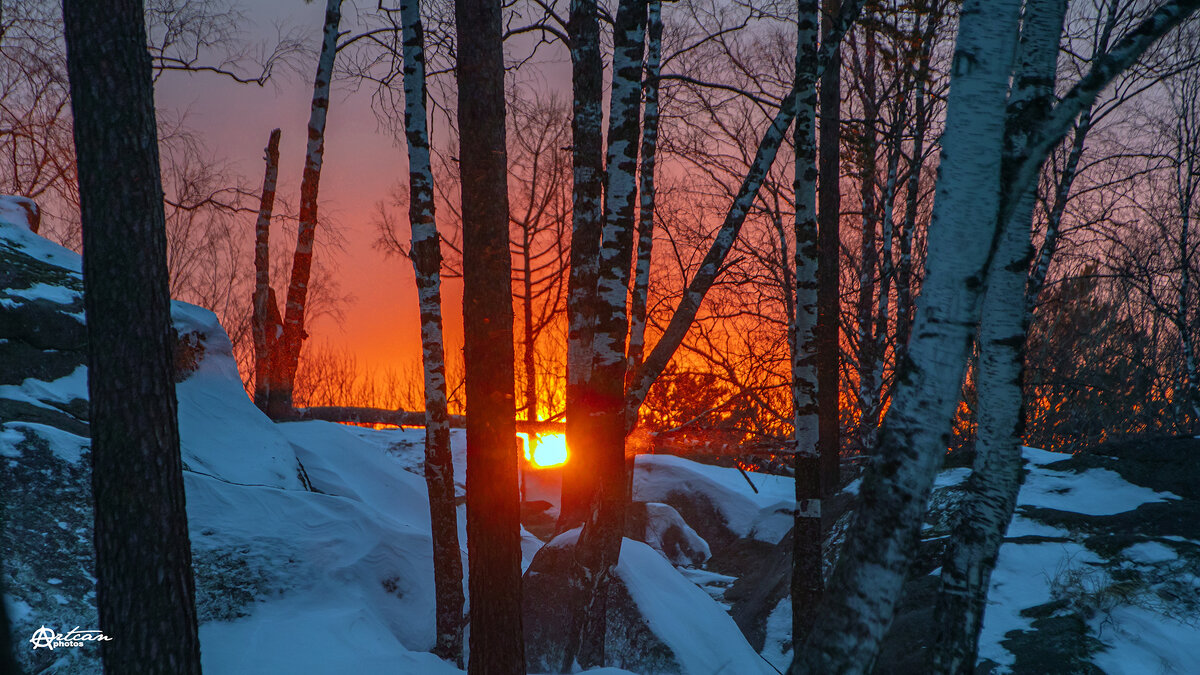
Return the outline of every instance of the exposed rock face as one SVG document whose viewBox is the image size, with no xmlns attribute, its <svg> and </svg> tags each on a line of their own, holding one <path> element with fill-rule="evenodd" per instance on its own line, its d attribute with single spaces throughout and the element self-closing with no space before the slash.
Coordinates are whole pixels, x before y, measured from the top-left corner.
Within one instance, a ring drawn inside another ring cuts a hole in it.
<svg viewBox="0 0 1200 675">
<path fill-rule="evenodd" d="M 37 212 L 17 198 L 0 197 L 0 488 L 0 578 L 7 601 L 15 654 L 22 672 L 42 672 L 52 666 L 61 675 L 100 673 L 99 650 L 92 643 L 80 648 L 34 649 L 28 639 L 43 625 L 59 633 L 98 628 L 95 593 L 91 471 L 86 358 L 87 341 L 78 255 L 34 235 L 28 214 Z M 244 614 L 243 608 L 281 586 L 281 575 L 255 568 L 246 550 L 206 547 L 208 537 L 192 535 L 200 621 L 232 618 Z M 213 346 L 219 355 L 228 357 L 228 341 L 210 313 L 176 303 L 174 307 L 179 344 L 181 383 L 194 373 Z M 295 464 L 288 447 L 287 457 L 280 457 L 280 466 Z M 181 400 L 190 395 L 181 389 Z"/>
<path fill-rule="evenodd" d="M 57 673 L 99 673 L 99 651 L 93 648 L 33 649 L 29 639 L 43 624 L 62 634 L 77 626 L 84 630 L 97 628 L 93 561 L 90 453 L 87 427 L 86 332 L 83 322 L 82 283 L 78 270 L 51 261 L 56 252 L 45 241 L 33 236 L 23 205 L 14 198 L 0 198 L 0 463 L 4 464 L 0 474 L 0 549 L 3 553 L 3 585 L 7 596 L 13 643 L 19 667 L 26 672 L 40 672 L 58 662 Z M 66 263 L 72 254 L 62 249 L 61 262 Z M 47 250 L 33 248 L 41 242 Z"/>
</svg>

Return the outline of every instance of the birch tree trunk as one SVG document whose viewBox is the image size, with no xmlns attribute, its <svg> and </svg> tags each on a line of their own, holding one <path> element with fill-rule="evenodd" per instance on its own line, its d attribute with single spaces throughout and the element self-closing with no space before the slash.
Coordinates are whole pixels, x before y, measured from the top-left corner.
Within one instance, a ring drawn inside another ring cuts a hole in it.
<svg viewBox="0 0 1200 675">
<path fill-rule="evenodd" d="M 266 166 L 258 216 L 256 223 L 255 266 L 255 284 L 252 332 L 255 353 L 254 370 L 255 375 L 254 404 L 266 413 L 271 381 L 271 349 L 276 341 L 275 326 L 269 324 L 269 313 L 268 303 L 271 298 L 269 261 L 269 234 L 277 185 L 278 173 L 280 130 L 275 129 L 271 132 L 265 154 Z"/>
<path fill-rule="evenodd" d="M 425 478 L 429 495 L 432 534 L 436 607 L 436 643 L 433 653 L 462 664 L 463 604 L 461 549 L 458 534 L 448 409 L 440 291 L 441 251 L 435 216 L 435 203 L 426 111 L 426 77 L 423 28 L 419 0 L 402 0 L 400 7 L 404 64 L 405 126 L 409 165 L 409 213 L 411 232 L 411 256 L 416 279 L 420 311 L 425 403 Z"/>
<path fill-rule="evenodd" d="M 821 479 L 819 449 L 819 413 L 816 334 L 818 295 L 819 238 L 817 219 L 817 152 L 815 131 L 817 104 L 819 14 L 819 0 L 798 0 L 798 13 L 795 82 L 797 101 L 794 135 L 795 158 L 794 177 L 795 210 L 794 233 L 794 308 L 790 340 L 791 352 L 796 508 L 793 533 L 793 565 L 791 585 L 792 611 L 792 643 L 801 645 L 816 618 L 816 609 L 823 590 L 822 569 Z"/>
<path fill-rule="evenodd" d="M 573 169 L 571 261 L 567 303 L 568 325 L 566 406 L 566 440 L 571 456 L 563 471 L 559 531 L 581 523 L 596 492 L 596 472 L 590 432 L 590 399 L 587 390 L 592 364 L 592 337 L 594 330 L 597 263 L 603 221 L 602 184 L 604 173 L 602 142 L 602 81 L 603 61 L 600 53 L 598 8 L 595 0 L 571 0 L 568 30 L 572 65 L 573 110 L 572 115 L 572 159 Z"/>
<path fill-rule="evenodd" d="M 1030 237 L 1037 193 L 1035 185 L 1027 190 L 1003 227 L 988 272 L 980 325 L 977 388 L 978 425 L 975 464 L 956 526 L 945 553 L 935 619 L 939 631 L 934 656 L 935 671 L 945 673 L 973 674 L 990 577 L 1006 530 L 1014 510 L 1021 477 L 1020 447 L 1024 424 L 1023 392 L 1025 344 L 1027 329 L 1024 290 L 1033 251 Z M 1002 180 L 1014 169 L 1032 132 L 1042 123 L 1052 105 L 1059 44 L 1067 0 L 1027 0 L 1023 16 L 1018 65 L 1008 106 Z"/>
<path fill-rule="evenodd" d="M 818 452 L 821 469 L 821 489 L 823 497 L 833 494 L 839 486 L 840 416 L 840 314 L 841 310 L 840 277 L 841 248 L 840 219 L 841 60 L 839 50 L 829 50 L 831 40 L 839 39 L 833 33 L 833 17 L 839 14 L 840 0 L 825 0 L 825 10 L 822 17 L 823 50 L 829 57 L 823 70 L 819 94 L 819 118 L 818 249 L 818 286 L 816 339 L 817 343 Z"/>
<path fill-rule="evenodd" d="M 634 374 L 641 365 L 644 351 L 650 269 L 652 260 L 656 193 L 654 181 L 658 126 L 658 99 L 663 25 L 661 15 L 661 0 L 648 0 L 646 74 L 643 88 L 645 100 L 643 118 L 639 196 L 640 200 L 637 247 L 630 313 L 630 333 L 628 349 L 628 374 Z"/>
<path fill-rule="evenodd" d="M 87 338 L 87 380 L 94 520 L 96 599 L 100 630 L 116 638 L 100 643 L 105 673 L 201 673 L 200 646 L 181 457 L 173 360 L 175 341 L 170 315 L 165 218 L 150 60 L 147 53 L 143 3 L 137 0 L 96 3 L 85 0 L 66 0 L 63 11 L 83 235 L 83 277 Z"/>
<path fill-rule="evenodd" d="M 957 402 L 993 238 L 1000 199 L 999 185 L 1004 127 L 1004 108 L 1018 22 L 1020 0 L 967 0 L 963 6 L 953 64 L 939 181 L 930 230 L 927 273 L 908 356 L 900 366 L 889 412 L 874 460 L 860 489 L 860 508 L 818 613 L 822 616 L 792 665 L 793 673 L 864 673 L 870 670 L 895 609 Z"/>
<path fill-rule="evenodd" d="M 321 49 L 313 89 L 305 163 L 301 185 L 299 224 L 284 317 L 283 334 L 279 342 L 280 356 L 277 387 L 271 387 L 268 414 L 276 419 L 292 413 L 294 381 L 303 340 L 307 337 L 304 328 L 305 311 L 317 220 L 317 201 L 323 160 L 324 140 L 337 38 L 341 15 L 341 0 L 327 0 Z"/>
<path fill-rule="evenodd" d="M 469 566 L 470 627 L 468 672 L 474 675 L 508 675 L 525 673 L 524 641 L 522 623 L 522 583 L 517 441 L 515 431 L 513 321 L 507 177 L 507 161 L 501 4 L 488 0 L 459 0 L 455 5 L 458 52 L 458 125 L 461 141 L 460 159 L 464 273 L 464 346 L 467 411 L 467 527 Z"/>
<path fill-rule="evenodd" d="M 600 243 L 592 369 L 587 387 L 593 401 L 589 407 L 592 457 L 598 478 L 598 487 L 574 553 L 580 566 L 582 611 L 575 611 L 575 629 L 570 646 L 578 645 L 578 652 L 567 649 L 567 658 L 575 658 L 583 669 L 604 665 L 608 585 L 619 556 L 625 521 L 626 482 L 624 389 L 626 370 L 626 344 L 629 328 L 627 307 L 633 239 L 637 215 L 637 180 L 642 71 L 647 8 L 644 0 L 621 0 L 614 24 L 614 47 L 605 182 L 605 220 Z"/>
</svg>

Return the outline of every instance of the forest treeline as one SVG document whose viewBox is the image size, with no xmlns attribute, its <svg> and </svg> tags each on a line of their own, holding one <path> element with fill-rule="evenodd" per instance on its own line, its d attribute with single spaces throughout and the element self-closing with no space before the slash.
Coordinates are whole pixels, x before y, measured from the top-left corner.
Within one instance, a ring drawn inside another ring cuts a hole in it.
<svg viewBox="0 0 1200 675">
<path fill-rule="evenodd" d="M 145 15 L 149 62 L 130 81 L 183 69 L 253 85 L 291 68 L 315 76 L 298 206 L 276 197 L 278 133 L 269 133 L 263 188 L 236 177 L 181 121 L 157 126 L 163 183 L 166 279 L 173 296 L 212 308 L 228 329 L 255 403 L 279 420 L 318 406 L 423 411 L 438 590 L 438 654 L 462 658 L 464 616 L 448 437 L 450 414 L 465 413 L 468 449 L 467 500 L 470 672 L 523 672 L 518 502 L 513 443 L 517 419 L 563 421 L 573 460 L 565 467 L 560 531 L 581 527 L 568 586 L 574 622 L 564 633 L 563 669 L 604 665 L 605 596 L 619 555 L 629 476 L 626 436 L 637 430 L 724 447 L 768 447 L 790 457 L 797 488 L 793 594 L 794 672 L 862 672 L 870 667 L 895 609 L 934 474 L 947 450 L 963 449 L 975 458 L 968 498 L 942 567 L 935 666 L 942 673 L 973 669 L 988 579 L 1020 484 L 1019 444 L 1066 450 L 1130 434 L 1193 432 L 1200 415 L 1195 219 L 1200 208 L 1200 43 L 1196 0 L 980 0 L 739 2 L 647 0 L 491 3 L 484 0 L 366 5 L 327 0 L 316 54 L 293 33 L 266 44 L 245 42 L 238 11 L 216 0 L 124 2 Z M 378 245 L 413 265 L 421 318 L 420 373 L 382 374 L 307 342 L 306 323 L 338 308 L 336 277 L 319 264 L 337 242 L 336 226 L 319 217 L 321 172 L 352 170 L 323 164 L 325 131 L 339 88 L 370 88 L 375 111 L 407 151 L 396 194 L 379 196 Z M 88 241 L 89 221 L 83 144 L 81 102 L 70 99 L 87 64 L 69 65 L 55 3 L 4 6 L 1 141 L 7 191 L 39 201 L 44 232 L 68 244 Z M 821 577 L 821 501 L 838 488 L 838 455 L 869 456 L 858 514 L 832 577 Z M 444 344 L 442 278 L 463 277 L 464 352 L 460 360 Z M 548 59 L 571 62 L 571 87 L 549 85 L 539 65 Z M 275 222 L 295 223 L 280 247 Z"/>
<path fill-rule="evenodd" d="M 1131 434 L 1189 432 L 1196 420 L 1195 237 L 1188 236 L 1196 183 L 1195 38 L 1183 31 L 1158 45 L 1079 117 L 1042 172 L 1035 211 L 1035 247 L 1027 291 L 1031 316 L 1025 440 L 1031 446 L 1068 450 Z M 870 446 L 912 328 L 914 299 L 920 287 L 959 2 L 871 3 L 845 40 L 840 70 L 840 207 L 839 325 L 842 450 L 855 454 Z M 646 296 L 646 319 L 632 334 L 659 336 L 752 158 L 756 135 L 788 91 L 795 8 L 785 3 L 726 7 L 711 3 L 672 3 L 664 10 L 660 62 L 666 64 L 656 89 L 657 147 L 653 203 L 640 217 L 655 239 Z M 794 309 L 792 268 L 794 140 L 786 137 L 728 261 L 678 352 L 647 395 L 643 425 L 685 437 L 773 447 L 792 435 L 788 325 Z M 570 98 L 537 75 L 539 58 L 565 58 L 565 16 L 518 4 L 510 11 L 507 92 L 518 408 L 526 419 L 560 418 L 565 406 L 567 305 L 571 209 Z M 248 390 L 254 389 L 254 304 L 245 302 L 255 286 L 253 223 L 261 205 L 258 178 L 241 176 L 177 111 L 159 110 L 172 295 L 215 311 L 229 331 Z M 44 235 L 75 248 L 81 239 L 60 19 L 54 2 L 29 2 L 4 8 L 4 192 L 34 198 L 42 205 Z M 183 67 L 248 82 L 297 76 L 308 68 L 300 26 L 267 43 L 255 42 L 231 4 L 192 2 L 150 2 L 147 14 L 158 77 Z M 417 354 L 406 367 L 379 367 L 329 342 L 303 341 L 296 386 L 298 404 L 421 410 L 422 382 Z M 453 33 L 447 8 L 429 5 L 432 120 L 439 125 L 431 153 L 444 275 L 462 276 L 453 92 Z M 363 8 L 343 31 L 331 89 L 371 88 L 379 119 L 400 134 L 403 106 L 393 17 Z M 1076 77 L 1153 6 L 1146 2 L 1070 3 L 1057 68 Z M 348 299 L 331 265 L 342 234 L 334 221 L 318 237 L 307 307 L 309 322 L 345 311 Z M 380 249 L 407 255 L 407 180 L 397 180 L 395 194 L 380 195 L 376 210 Z M 298 186 L 281 186 L 272 219 L 276 236 L 293 237 L 299 216 Z M 953 447 L 971 446 L 975 421 L 974 372 L 966 379 Z M 268 253 L 266 268 L 283 304 L 294 238 Z M 450 408 L 463 412 L 461 353 L 449 353 Z"/>
</svg>

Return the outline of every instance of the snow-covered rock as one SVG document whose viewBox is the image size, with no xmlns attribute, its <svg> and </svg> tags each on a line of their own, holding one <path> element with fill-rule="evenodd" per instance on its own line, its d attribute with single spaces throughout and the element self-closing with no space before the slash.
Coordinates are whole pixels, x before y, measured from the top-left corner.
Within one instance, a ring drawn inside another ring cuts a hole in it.
<svg viewBox="0 0 1200 675">
<path fill-rule="evenodd" d="M 635 501 L 627 507 L 627 536 L 647 544 L 676 566 L 699 566 L 711 557 L 711 552 L 707 543 L 690 527 L 673 507 L 660 503 Z"/>
<path fill-rule="evenodd" d="M 432 555 L 423 480 L 404 471 L 394 458 L 329 424 L 275 425 L 252 405 L 241 386 L 227 337 L 211 312 L 175 301 L 171 313 L 185 357 L 177 389 L 185 483 L 205 670 L 212 673 L 462 672 L 427 653 L 434 641 Z M 98 649 L 31 649 L 30 637 L 42 624 L 64 633 L 73 627 L 96 628 L 89 445 L 87 425 L 86 347 L 79 256 L 34 235 L 0 198 L 0 464 L 4 598 L 20 665 L 25 672 L 99 673 Z M 298 454 L 310 463 L 323 492 L 309 490 Z"/>
<path fill-rule="evenodd" d="M 633 480 L 633 492 L 635 500 L 668 504 L 681 514 L 683 518 L 710 546 L 714 555 L 721 549 L 727 548 L 740 539 L 750 538 L 773 544 L 778 543 L 791 528 L 795 501 L 794 482 L 789 478 L 764 474 L 752 474 L 753 485 L 736 469 L 712 466 L 669 455 L 638 455 Z"/>
<path fill-rule="evenodd" d="M 724 672 L 753 674 L 774 672 L 752 649 L 725 610 L 696 585 L 683 576 L 663 555 L 646 544 L 625 538 L 607 600 L 607 628 L 605 654 L 608 663 L 645 675 L 669 674 L 696 675 Z M 558 672 L 569 630 L 571 604 L 566 582 L 579 532 L 578 527 L 554 538 L 536 557 L 524 576 L 524 623 L 527 661 L 532 672 Z"/>
</svg>

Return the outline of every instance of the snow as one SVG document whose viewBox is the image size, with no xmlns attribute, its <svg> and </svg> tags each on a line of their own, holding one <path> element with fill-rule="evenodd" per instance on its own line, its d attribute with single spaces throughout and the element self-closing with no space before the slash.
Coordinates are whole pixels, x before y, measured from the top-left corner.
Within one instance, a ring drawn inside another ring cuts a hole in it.
<svg viewBox="0 0 1200 675">
<path fill-rule="evenodd" d="M 83 449 L 90 447 L 90 440 L 48 425 L 19 421 L 5 422 L 3 426 L 5 430 L 0 437 L 0 454 L 11 457 L 19 457 L 20 453 L 14 447 L 29 435 L 35 435 L 46 441 L 51 451 L 64 462 L 76 465 L 81 460 Z M 15 438 L 11 432 L 19 433 L 22 438 Z M 8 449 L 10 442 L 12 449 Z"/>
<path fill-rule="evenodd" d="M 1177 559 L 1178 555 L 1174 549 L 1158 542 L 1148 541 L 1138 543 L 1125 548 L 1122 553 L 1124 557 L 1136 563 L 1153 564 L 1167 562 Z"/>
<path fill-rule="evenodd" d="M 940 472 L 935 479 L 933 489 L 938 489 L 960 485 L 966 482 L 972 471 L 970 468 L 962 467 L 957 467 Z"/>
<path fill-rule="evenodd" d="M 794 483 L 790 478 L 765 474 L 753 474 L 751 479 L 758 490 L 757 494 L 737 469 L 712 466 L 669 455 L 638 455 L 633 481 L 634 498 L 640 501 L 669 503 L 673 493 L 686 493 L 705 496 L 723 518 L 728 529 L 740 537 L 751 537 L 770 543 L 778 543 L 792 527 L 795 493 Z"/>
<path fill-rule="evenodd" d="M 204 335 L 205 353 L 196 371 L 176 387 L 178 401 L 182 457 L 187 470 L 229 482 L 293 489 L 301 488 L 296 459 L 292 446 L 276 424 L 255 408 L 247 398 L 232 357 L 232 348 L 215 315 L 199 307 L 172 302 L 172 319 L 179 334 L 197 333 Z"/>
<path fill-rule="evenodd" d="M 26 212 L 20 205 L 21 198 L 0 195 L 0 245 L 6 245 L 15 248 L 32 257 L 78 273 L 82 273 L 81 258 L 78 254 L 54 243 L 34 233 L 28 228 Z"/>
<path fill-rule="evenodd" d="M 49 382 L 32 378 L 24 379 L 21 385 L 0 385 L 0 397 L 23 402 L 49 409 L 55 409 L 51 403 L 67 404 L 76 399 L 88 399 L 86 366 L 79 366 L 71 374 Z"/>
<path fill-rule="evenodd" d="M 1092 657 L 1093 663 L 1108 675 L 1142 675 L 1146 673 L 1200 673 L 1200 625 L 1194 616 L 1185 621 L 1178 618 L 1165 617 L 1160 613 L 1136 606 L 1119 606 L 1102 619 L 1094 622 L 1098 638 L 1109 647 Z"/>
<path fill-rule="evenodd" d="M 1101 606 L 1089 622 L 1091 632 L 1106 648 L 1090 658 L 1094 664 L 1109 675 L 1131 675 L 1149 672 L 1200 673 L 1200 625 L 1194 619 L 1183 621 L 1147 587 L 1143 597 L 1124 598 L 1117 592 L 1104 592 L 1113 581 L 1105 567 L 1112 564 L 1077 542 L 1079 537 L 1070 531 L 1038 522 L 1034 517 L 1018 512 L 1009 528 L 992 578 L 979 646 L 979 657 L 999 663 L 1003 673 L 1016 659 L 1001 643 L 1010 631 L 1033 630 L 1033 618 L 1021 616 L 1022 610 L 1042 605 L 1058 597 L 1086 603 L 1114 602 L 1116 607 Z M 1126 482 L 1119 474 L 1102 468 L 1078 472 L 1048 468 L 1071 456 L 1030 448 L 1021 449 L 1030 469 L 1018 498 L 1018 506 L 1034 506 L 1087 515 L 1103 516 L 1127 512 L 1147 503 L 1179 498 L 1172 493 L 1155 491 Z M 1180 559 L 1176 549 L 1159 541 L 1142 541 L 1123 548 L 1117 563 L 1150 574 L 1180 580 L 1180 575 L 1169 568 Z M 1011 539 L 1030 536 L 1056 538 L 1062 541 L 1028 543 Z M 1160 539 L 1187 542 L 1181 537 L 1169 536 Z"/>
<path fill-rule="evenodd" d="M 201 626 L 202 666 L 206 672 L 228 675 L 271 673 L 310 673 L 314 675 L 349 673 L 404 673 L 438 675 L 458 674 L 463 671 L 429 653 L 409 651 L 374 617 L 352 599 L 326 594 L 316 594 L 301 599 L 268 604 L 247 620 L 230 623 L 209 623 Z M 213 644 L 228 648 L 214 649 Z"/>
<path fill-rule="evenodd" d="M 791 646 L 792 638 L 792 616 L 791 595 L 784 597 L 769 614 L 766 621 L 765 630 L 764 648 L 762 654 L 763 658 L 780 672 L 785 672 L 791 664 L 793 651 Z"/>
<path fill-rule="evenodd" d="M 674 508 L 664 504 L 651 502 L 646 504 L 647 515 L 646 536 L 646 543 L 662 554 L 675 565 L 701 564 L 711 557 L 711 551 L 706 541 L 691 528 Z M 681 541 L 672 542 L 672 531 L 677 532 Z"/>
<path fill-rule="evenodd" d="M 368 443 L 348 431 L 346 426 L 322 421 L 311 421 L 275 425 L 277 429 L 290 441 L 314 488 L 324 493 L 352 498 L 374 509 L 380 516 L 418 530 L 430 530 L 428 499 L 423 478 L 405 471 L 397 471 L 396 461 L 376 446 Z"/>
<path fill-rule="evenodd" d="M 979 645 L 979 658 L 992 660 L 999 664 L 1011 665 L 1015 657 L 1000 644 L 1009 631 L 1031 629 L 1033 619 L 1020 615 L 1021 610 L 1049 602 L 1052 581 L 1073 570 L 1081 569 L 1088 563 L 1102 562 L 1097 556 L 1078 544 L 1068 543 L 1006 544 L 1001 547 L 996 567 L 993 572 Z"/>
<path fill-rule="evenodd" d="M 1033 467 L 1018 497 L 1017 506 L 1028 506 L 1070 511 L 1087 515 L 1109 515 L 1127 512 L 1147 503 L 1180 498 L 1170 492 L 1159 492 L 1129 483 L 1115 472 L 1105 469 L 1096 468 L 1077 473 L 1064 473 L 1047 469 L 1039 465 Z"/>
<path fill-rule="evenodd" d="M 70 305 L 81 299 L 82 295 L 74 290 L 62 286 L 43 283 L 38 282 L 25 289 L 5 289 L 5 293 L 10 296 L 20 297 L 28 301 L 39 300 L 46 300 L 58 304 Z"/>
<path fill-rule="evenodd" d="M 776 672 L 758 656 L 744 639 L 734 621 L 700 589 L 685 579 L 658 553 L 643 543 L 625 538 L 616 570 L 652 631 L 670 647 L 688 675 L 708 675 L 718 673 L 761 674 L 765 675 Z"/>
</svg>

